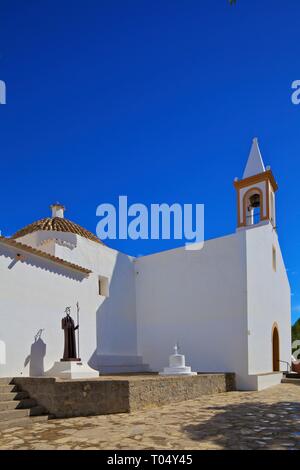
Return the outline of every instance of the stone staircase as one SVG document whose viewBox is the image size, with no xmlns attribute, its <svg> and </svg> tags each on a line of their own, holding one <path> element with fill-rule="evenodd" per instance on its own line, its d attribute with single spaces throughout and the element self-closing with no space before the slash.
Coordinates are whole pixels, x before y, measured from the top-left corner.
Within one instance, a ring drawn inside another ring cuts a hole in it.
<svg viewBox="0 0 300 470">
<path fill-rule="evenodd" d="M 147 373 L 151 372 L 150 368 L 148 364 L 144 364 L 142 356 L 127 355 L 109 355 L 97 354 L 97 360 L 98 370 L 100 371 L 100 375 L 121 374 L 128 374 Z"/>
<path fill-rule="evenodd" d="M 300 385 L 300 374 L 296 373 L 285 373 L 283 379 L 282 378 L 282 383 L 288 383 L 298 385 Z"/>
<path fill-rule="evenodd" d="M 13 384 L 13 380 L 9 378 L 0 378 L 0 431 L 10 428 L 17 427 L 25 427 L 37 422 L 40 422 L 48 420 L 48 416 L 45 410 L 42 406 L 39 406 L 35 400 L 30 398 L 26 392 L 21 391 L 19 387 Z"/>
</svg>

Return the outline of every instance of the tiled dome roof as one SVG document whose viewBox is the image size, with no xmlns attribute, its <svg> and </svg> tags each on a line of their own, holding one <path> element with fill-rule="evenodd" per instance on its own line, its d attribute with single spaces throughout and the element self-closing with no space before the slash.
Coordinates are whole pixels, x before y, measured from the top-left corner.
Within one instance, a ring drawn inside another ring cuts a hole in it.
<svg viewBox="0 0 300 470">
<path fill-rule="evenodd" d="M 37 231 L 47 231 L 68 232 L 76 234 L 93 241 L 99 243 L 103 243 L 94 234 L 77 224 L 67 219 L 60 217 L 49 217 L 37 221 L 30 224 L 16 232 L 11 238 L 15 239 Z"/>
</svg>

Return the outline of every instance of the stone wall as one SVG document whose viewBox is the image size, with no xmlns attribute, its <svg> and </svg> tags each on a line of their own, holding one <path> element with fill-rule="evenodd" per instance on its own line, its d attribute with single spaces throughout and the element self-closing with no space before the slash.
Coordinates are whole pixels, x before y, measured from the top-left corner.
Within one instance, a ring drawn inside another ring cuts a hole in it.
<svg viewBox="0 0 300 470">
<path fill-rule="evenodd" d="M 103 377 L 98 379 L 63 381 L 52 378 L 14 378 L 14 382 L 18 385 L 47 410 L 52 417 L 59 418 L 119 413 L 128 412 L 196 398 L 205 395 L 235 390 L 235 379 L 234 374 L 201 374 L 189 377 L 163 377 L 159 376 Z"/>
<path fill-rule="evenodd" d="M 14 378 L 14 382 L 18 385 L 48 411 L 50 415 L 56 418 L 62 418 L 128 412 L 129 410 L 129 392 L 128 381 L 122 380 L 117 381 L 95 380 L 83 380 L 61 381 L 54 378 L 18 378 Z"/>
<path fill-rule="evenodd" d="M 151 380 L 147 379 L 129 382 L 129 401 L 130 411 L 134 411 L 149 407 L 161 406 L 170 403 L 178 402 L 198 398 L 203 395 L 208 395 L 235 390 L 235 378 L 234 374 L 200 374 L 196 376 L 176 377 L 175 376 L 154 378 Z"/>
</svg>

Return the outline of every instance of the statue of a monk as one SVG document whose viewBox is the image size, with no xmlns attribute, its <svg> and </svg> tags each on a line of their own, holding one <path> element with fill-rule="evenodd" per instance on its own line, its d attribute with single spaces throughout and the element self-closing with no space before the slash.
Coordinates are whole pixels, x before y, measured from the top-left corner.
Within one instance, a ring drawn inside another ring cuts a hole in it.
<svg viewBox="0 0 300 470">
<path fill-rule="evenodd" d="M 75 334 L 75 330 L 78 330 L 79 325 L 75 326 L 74 321 L 70 315 L 70 306 L 65 309 L 66 316 L 62 320 L 62 328 L 64 331 L 64 352 L 62 361 L 80 361 L 80 358 L 77 358 L 76 347 Z"/>
</svg>

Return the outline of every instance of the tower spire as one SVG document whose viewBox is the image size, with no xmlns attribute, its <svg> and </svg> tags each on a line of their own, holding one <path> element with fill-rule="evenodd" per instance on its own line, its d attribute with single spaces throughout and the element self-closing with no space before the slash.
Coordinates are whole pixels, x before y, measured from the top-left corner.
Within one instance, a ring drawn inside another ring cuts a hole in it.
<svg viewBox="0 0 300 470">
<path fill-rule="evenodd" d="M 254 138 L 252 144 L 252 145 L 246 166 L 244 171 L 243 178 L 243 179 L 265 172 L 265 168 L 259 147 L 258 140 L 257 138 Z"/>
<path fill-rule="evenodd" d="M 260 151 L 257 138 L 254 137 L 242 181 L 236 178 L 234 183 L 237 193 L 237 199 L 238 203 L 237 212 L 238 228 L 245 227 L 269 221 L 275 228 L 275 193 L 278 188 L 270 167 L 265 168 Z"/>
</svg>

